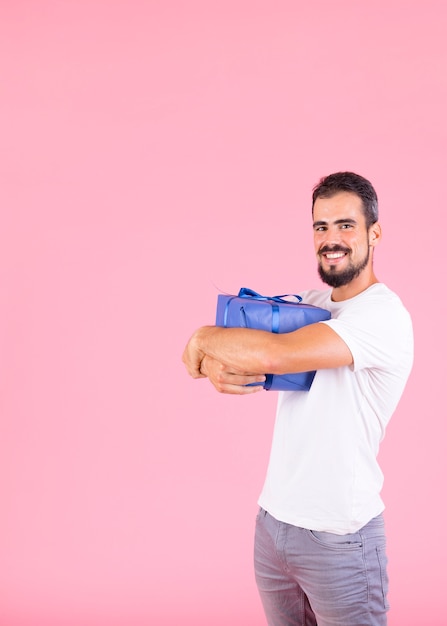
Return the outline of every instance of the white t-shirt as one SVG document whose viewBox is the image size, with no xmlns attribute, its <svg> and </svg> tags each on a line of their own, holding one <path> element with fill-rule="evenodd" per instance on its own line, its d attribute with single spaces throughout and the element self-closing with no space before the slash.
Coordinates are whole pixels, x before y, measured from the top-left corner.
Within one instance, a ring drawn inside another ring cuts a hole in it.
<svg viewBox="0 0 447 626">
<path fill-rule="evenodd" d="M 413 360 L 413 334 L 410 316 L 397 295 L 379 282 L 353 298 L 340 302 L 331 301 L 331 290 L 320 291 L 314 290 L 302 293 L 303 302 L 331 310 L 332 318 L 326 322 L 345 342 L 353 355 L 353 365 L 317 371 L 310 391 L 280 392 L 269 466 L 259 505 L 280 521 L 314 530 L 343 534 L 355 532 L 385 509 L 380 494 L 384 477 L 376 459 L 386 426 L 400 399 L 411 369 Z"/>
</svg>

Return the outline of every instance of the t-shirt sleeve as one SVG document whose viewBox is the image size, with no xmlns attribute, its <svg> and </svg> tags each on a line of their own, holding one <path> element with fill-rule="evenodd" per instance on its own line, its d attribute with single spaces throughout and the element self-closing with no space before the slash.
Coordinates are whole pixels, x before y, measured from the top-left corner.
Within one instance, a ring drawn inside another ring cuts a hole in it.
<svg viewBox="0 0 447 626">
<path fill-rule="evenodd" d="M 411 320 L 409 314 L 397 298 L 370 298 L 346 308 L 335 317 L 327 321 L 320 322 L 328 325 L 342 338 L 349 348 L 353 357 L 352 371 L 358 371 L 365 368 L 391 369 L 403 363 L 407 364 L 412 362 L 413 347 L 413 337 Z"/>
</svg>

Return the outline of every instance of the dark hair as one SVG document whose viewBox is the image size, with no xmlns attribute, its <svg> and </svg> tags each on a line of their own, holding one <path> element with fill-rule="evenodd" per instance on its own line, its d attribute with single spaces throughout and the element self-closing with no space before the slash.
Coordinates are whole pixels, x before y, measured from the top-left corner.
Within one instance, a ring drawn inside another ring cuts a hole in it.
<svg viewBox="0 0 447 626">
<path fill-rule="evenodd" d="M 319 183 L 313 188 L 312 203 L 312 211 L 317 198 L 329 198 L 340 192 L 350 192 L 356 194 L 362 200 L 363 210 L 367 228 L 378 221 L 378 200 L 377 195 L 371 183 L 363 177 L 357 174 L 350 172 L 339 172 L 327 176 L 320 179 Z"/>
</svg>

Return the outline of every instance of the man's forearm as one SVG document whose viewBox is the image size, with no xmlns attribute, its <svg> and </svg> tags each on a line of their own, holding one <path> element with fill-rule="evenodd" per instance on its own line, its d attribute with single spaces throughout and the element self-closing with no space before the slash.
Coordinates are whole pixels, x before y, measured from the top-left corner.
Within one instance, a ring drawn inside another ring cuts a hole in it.
<svg viewBox="0 0 447 626">
<path fill-rule="evenodd" d="M 290 333 L 278 334 L 260 330 L 241 328 L 224 328 L 206 325 L 195 332 L 187 347 L 185 360 L 190 374 L 194 377 L 201 377 L 200 364 L 203 357 L 207 355 L 228 367 L 239 372 L 248 372 L 252 374 L 282 374 L 338 367 L 352 364 L 352 356 L 346 344 L 329 326 L 317 322 Z"/>
</svg>

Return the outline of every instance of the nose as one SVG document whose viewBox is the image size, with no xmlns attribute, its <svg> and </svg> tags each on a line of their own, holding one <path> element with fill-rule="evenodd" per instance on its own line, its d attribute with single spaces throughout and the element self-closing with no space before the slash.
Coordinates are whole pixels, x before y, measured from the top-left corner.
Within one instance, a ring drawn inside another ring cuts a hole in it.
<svg viewBox="0 0 447 626">
<path fill-rule="evenodd" d="M 334 226 L 332 227 L 328 227 L 322 234 L 321 240 L 322 244 L 330 245 L 339 244 L 342 239 L 342 234 L 339 228 Z"/>
</svg>

